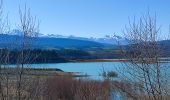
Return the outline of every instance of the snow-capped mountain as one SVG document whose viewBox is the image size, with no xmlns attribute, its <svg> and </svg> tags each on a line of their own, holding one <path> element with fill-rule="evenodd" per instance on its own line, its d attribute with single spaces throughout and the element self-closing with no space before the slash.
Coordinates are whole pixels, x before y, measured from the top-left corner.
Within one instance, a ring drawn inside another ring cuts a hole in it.
<svg viewBox="0 0 170 100">
<path fill-rule="evenodd" d="M 128 43 L 126 39 L 120 36 L 114 34 L 112 35 L 107 35 L 103 37 L 99 38 L 93 37 L 88 38 L 84 37 L 79 37 L 71 35 L 70 36 L 66 36 L 53 34 L 46 34 L 48 35 L 44 35 L 43 37 L 47 37 L 58 38 L 64 38 L 73 39 L 84 40 L 97 42 L 102 43 L 116 45 L 120 44 L 123 45 L 127 45 Z"/>
<path fill-rule="evenodd" d="M 46 34 L 48 35 L 44 35 L 44 37 L 48 37 L 55 38 L 67 38 L 67 36 L 60 35 L 56 34 L 58 35 L 54 34 Z"/>
<path fill-rule="evenodd" d="M 90 39 L 96 42 L 103 43 L 104 43 L 116 45 L 120 44 L 123 45 L 127 45 L 128 43 L 126 39 L 116 35 L 106 35 L 105 37 L 101 38 L 92 38 Z"/>
<path fill-rule="evenodd" d="M 38 33 L 39 38 L 40 37 L 49 38 L 58 38 L 73 39 L 82 40 L 95 42 L 107 44 L 116 45 L 120 44 L 123 45 L 127 45 L 128 43 L 127 39 L 124 38 L 115 34 L 107 35 L 106 35 L 103 37 L 98 38 L 94 37 L 86 38 L 88 37 L 80 37 L 71 35 L 69 36 L 65 36 L 57 34 L 46 34 Z M 20 31 L 15 29 L 16 30 L 13 30 L 9 33 L 12 33 L 14 35 L 20 35 L 23 33 L 21 32 Z"/>
</svg>

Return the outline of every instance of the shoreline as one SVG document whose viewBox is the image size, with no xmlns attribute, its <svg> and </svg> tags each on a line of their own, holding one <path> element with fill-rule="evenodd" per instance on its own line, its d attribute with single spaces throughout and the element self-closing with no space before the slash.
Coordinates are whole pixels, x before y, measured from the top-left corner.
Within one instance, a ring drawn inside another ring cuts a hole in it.
<svg viewBox="0 0 170 100">
<path fill-rule="evenodd" d="M 70 62 L 128 62 L 128 60 L 124 59 L 90 59 L 86 60 L 70 60 Z"/>
</svg>

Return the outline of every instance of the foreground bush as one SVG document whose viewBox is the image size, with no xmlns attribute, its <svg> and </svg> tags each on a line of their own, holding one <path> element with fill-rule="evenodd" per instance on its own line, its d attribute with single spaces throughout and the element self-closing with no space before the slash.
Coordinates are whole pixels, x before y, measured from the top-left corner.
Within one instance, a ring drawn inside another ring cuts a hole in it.
<svg viewBox="0 0 170 100">
<path fill-rule="evenodd" d="M 110 94 L 110 89 L 109 82 L 105 81 L 103 82 L 99 81 L 85 80 L 78 80 L 68 77 L 51 77 L 53 78 L 48 78 L 45 84 L 46 84 L 46 88 L 44 92 L 45 94 L 45 99 L 50 100 L 83 100 L 109 100 Z"/>
</svg>

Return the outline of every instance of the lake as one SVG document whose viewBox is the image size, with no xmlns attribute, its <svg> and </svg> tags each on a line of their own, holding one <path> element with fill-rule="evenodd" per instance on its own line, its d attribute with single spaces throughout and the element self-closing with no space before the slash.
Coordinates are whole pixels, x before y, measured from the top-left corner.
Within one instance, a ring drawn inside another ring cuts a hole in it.
<svg viewBox="0 0 170 100">
<path fill-rule="evenodd" d="M 119 79 L 125 76 L 125 78 L 132 78 L 132 80 L 135 78 L 130 77 L 132 76 L 128 74 L 126 69 L 127 69 L 130 67 L 125 65 L 129 65 L 128 62 L 122 62 L 114 61 L 116 62 L 107 61 L 105 62 L 77 62 L 61 63 L 54 63 L 38 64 L 34 64 L 26 65 L 28 64 L 24 65 L 27 66 L 31 68 L 55 68 L 53 69 L 57 68 L 62 70 L 66 72 L 77 72 L 81 74 L 79 75 L 86 75 L 90 76 L 87 78 L 91 79 L 100 80 L 104 78 L 101 75 L 103 71 L 113 71 L 117 73 L 118 75 L 118 77 L 113 79 Z M 170 64 L 169 60 L 168 63 L 166 60 L 166 63 L 164 62 L 161 63 L 161 69 L 163 73 L 169 73 L 170 69 L 169 69 Z M 11 65 L 11 67 L 14 67 L 14 65 Z M 169 75 L 168 78 L 170 78 Z"/>
<path fill-rule="evenodd" d="M 75 63 L 60 63 L 44 64 L 32 64 L 31 67 L 38 68 L 58 68 L 64 71 L 69 72 L 79 72 L 84 75 L 86 74 L 91 76 L 89 77 L 92 79 L 98 79 L 96 80 L 103 78 L 98 74 L 101 74 L 103 70 L 106 71 L 112 71 L 110 70 L 117 72 L 121 67 L 123 63 L 121 62 L 77 62 Z"/>
<path fill-rule="evenodd" d="M 129 75 L 127 74 L 126 73 L 126 68 L 125 63 L 121 62 L 70 62 L 68 63 L 61 63 L 39 64 L 31 64 L 31 67 L 38 68 L 58 68 L 66 72 L 79 72 L 83 75 L 90 75 L 89 79 L 95 79 L 99 80 L 103 78 L 98 74 L 101 74 L 103 70 L 106 71 L 112 71 L 117 72 L 117 73 L 119 77 L 122 73 L 126 75 L 127 76 Z M 164 68 L 162 68 L 163 72 L 168 72 L 169 70 L 170 63 L 169 62 L 167 63 L 163 63 L 160 65 L 164 66 L 168 66 Z"/>
</svg>

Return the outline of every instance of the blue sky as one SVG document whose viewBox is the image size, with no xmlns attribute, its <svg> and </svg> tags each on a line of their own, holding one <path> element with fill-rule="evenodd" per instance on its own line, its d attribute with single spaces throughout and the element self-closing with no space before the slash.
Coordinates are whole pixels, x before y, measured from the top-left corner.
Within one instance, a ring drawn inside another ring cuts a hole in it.
<svg viewBox="0 0 170 100">
<path fill-rule="evenodd" d="M 168 28 L 170 24 L 170 0 L 4 0 L 4 13 L 8 14 L 11 23 L 11 27 L 14 28 L 17 26 L 18 20 L 18 11 L 19 5 L 23 8 L 25 4 L 25 2 L 30 9 L 31 9 L 32 15 L 35 15 L 40 21 L 40 32 L 44 34 L 52 34 L 71 35 L 87 37 L 101 37 L 108 34 L 112 34 L 114 33 L 121 36 L 122 35 L 122 31 L 124 28 L 128 23 L 128 18 L 132 18 L 132 20 L 134 16 L 138 17 L 148 11 L 148 7 L 152 14 L 156 13 L 157 17 L 158 25 L 160 25 L 162 30 L 162 34 L 166 36 L 168 31 Z"/>
</svg>

